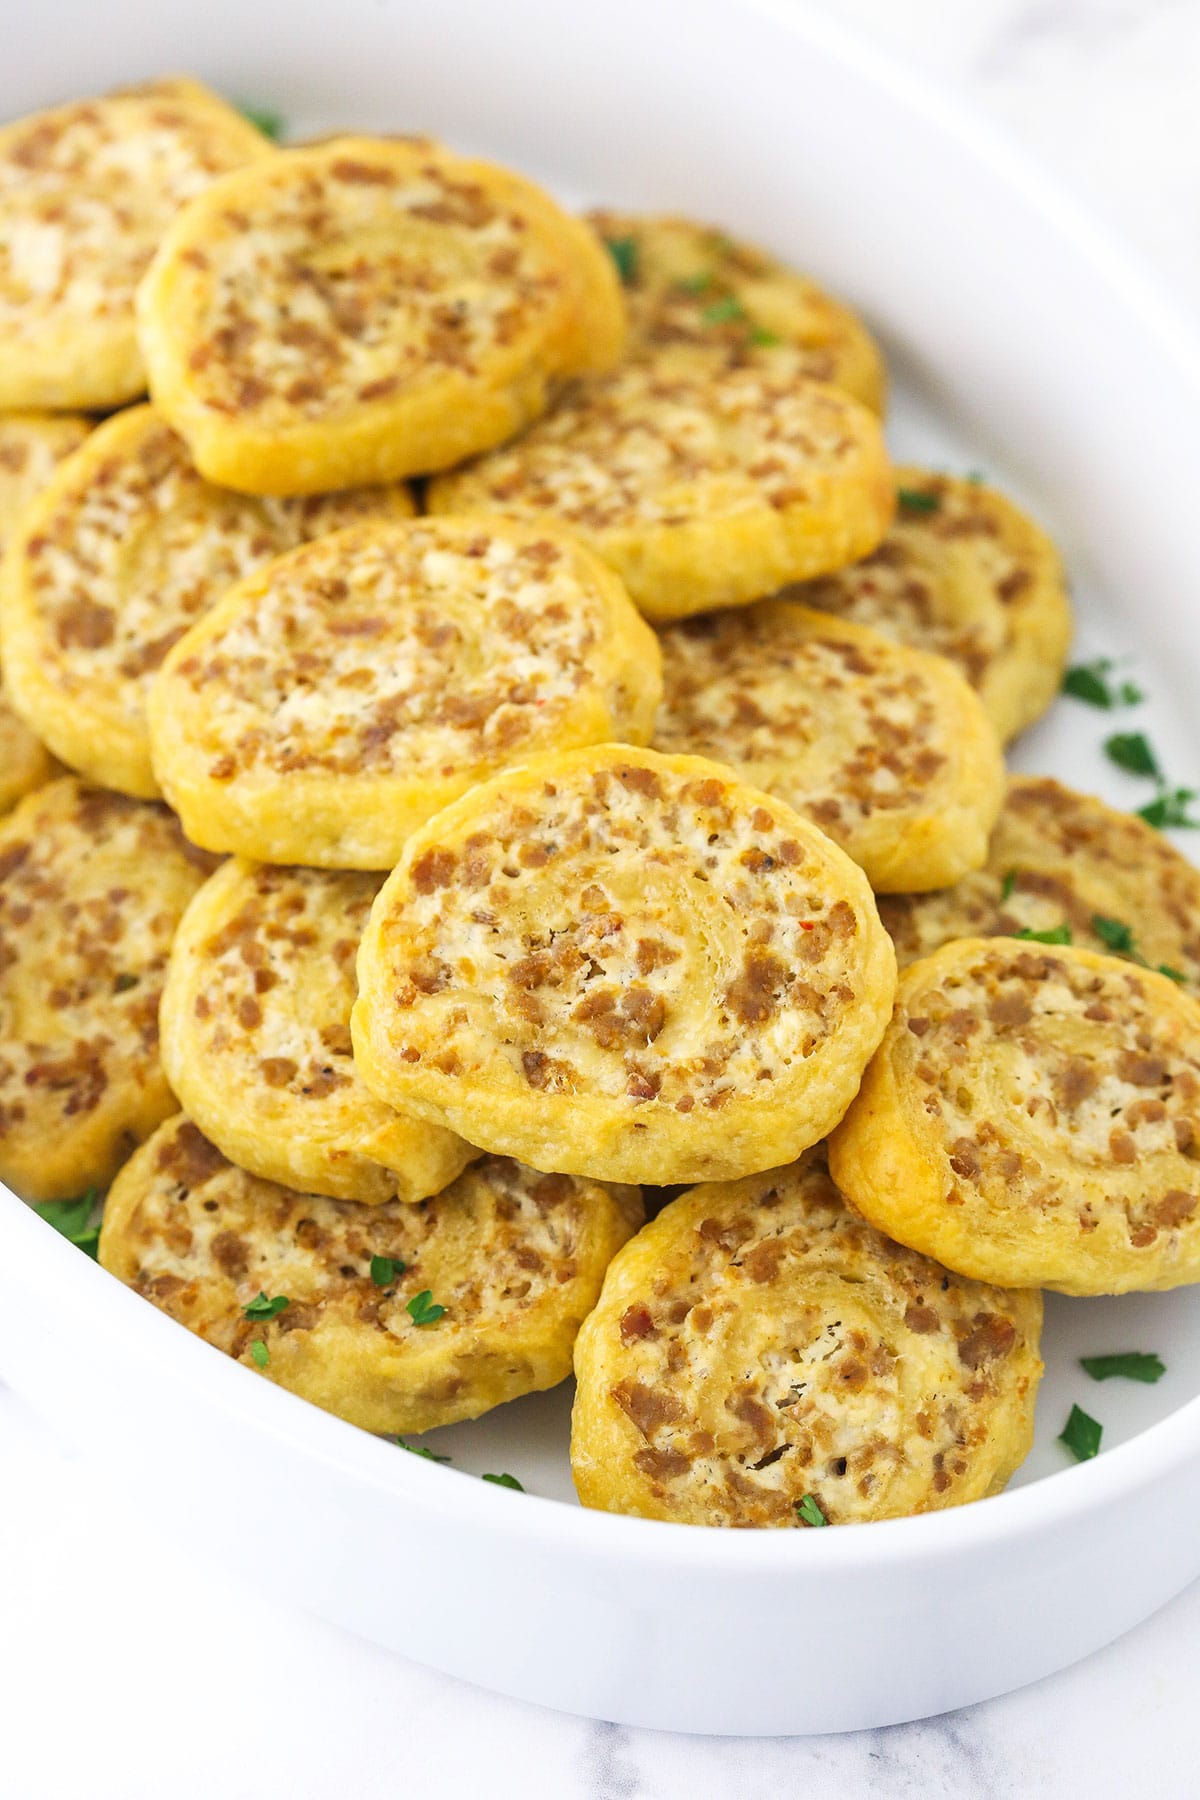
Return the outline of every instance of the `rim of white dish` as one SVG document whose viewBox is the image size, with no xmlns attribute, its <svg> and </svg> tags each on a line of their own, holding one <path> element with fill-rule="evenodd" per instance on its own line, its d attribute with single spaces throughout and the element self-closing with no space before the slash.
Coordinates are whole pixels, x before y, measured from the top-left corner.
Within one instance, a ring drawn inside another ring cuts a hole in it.
<svg viewBox="0 0 1200 1800">
<path fill-rule="evenodd" d="M 916 1565 L 1000 1542 L 1012 1543 L 1061 1523 L 1116 1506 L 1200 1454 L 1200 1396 L 1094 1459 L 982 1501 L 914 1516 L 877 1521 L 823 1533 L 698 1527 L 591 1510 L 529 1493 L 519 1502 L 467 1473 L 396 1454 L 394 1448 L 265 1380 L 251 1383 L 248 1372 L 147 1303 L 84 1257 L 0 1183 L 0 1220 L 24 1273 L 46 1271 L 45 1287 L 76 1320 L 172 1364 L 182 1407 L 197 1393 L 261 1434 L 386 1494 L 427 1505 L 436 1493 L 439 1517 L 468 1526 L 497 1524 L 546 1550 L 610 1554 L 622 1562 L 744 1574 L 793 1572 L 810 1564 L 824 1571 L 863 1572 L 899 1562 Z M 980 118 L 938 84 L 798 0 L 725 0 L 743 13 L 760 16 L 823 52 L 925 120 L 983 165 L 996 182 L 1014 192 L 1155 329 L 1200 408 L 1200 335 L 1145 261 L 995 125 Z"/>
<path fill-rule="evenodd" d="M 141 1359 L 169 1367 L 181 1410 L 195 1394 L 246 1426 L 383 1493 L 426 1504 L 436 1496 L 439 1519 L 467 1526 L 504 1523 L 506 1529 L 546 1551 L 608 1553 L 618 1560 L 661 1568 L 665 1556 L 679 1571 L 714 1567 L 739 1575 L 797 1570 L 813 1557 L 823 1569 L 860 1572 L 899 1562 L 916 1565 L 1000 1541 L 1014 1542 L 1052 1526 L 1120 1503 L 1200 1452 L 1200 1396 L 1103 1455 L 1006 1493 L 948 1509 L 827 1531 L 738 1530 L 695 1526 L 596 1511 L 527 1492 L 519 1503 L 469 1473 L 397 1454 L 393 1444 L 346 1423 L 224 1356 L 94 1264 L 6 1188 L 0 1188 L 4 1222 L 17 1255 L 46 1265 L 47 1286 L 85 1334 L 118 1339 Z"/>
</svg>

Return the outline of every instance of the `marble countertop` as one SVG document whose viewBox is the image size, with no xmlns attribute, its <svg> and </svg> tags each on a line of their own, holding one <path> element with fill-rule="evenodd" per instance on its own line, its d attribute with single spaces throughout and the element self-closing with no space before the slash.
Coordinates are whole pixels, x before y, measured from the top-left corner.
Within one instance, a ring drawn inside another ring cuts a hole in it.
<svg viewBox="0 0 1200 1800">
<path fill-rule="evenodd" d="M 1153 1795 L 1182 1800 L 1200 1787 L 1200 1717 L 1193 1671 L 1200 1646 L 1200 1585 L 1112 1648 L 1029 1690 L 940 1719 L 848 1737 L 770 1740 L 695 1740 L 576 1720 L 494 1697 L 400 1660 L 255 1593 L 157 1536 L 98 1487 L 93 1473 L 0 1389 L 0 1797 L 4 1800 L 244 1800 L 277 1793 L 296 1800 L 485 1794 L 492 1800 L 789 1800 L 855 1799 L 992 1800 Z M 1180 294 L 1200 304 L 1200 0 L 826 0 L 824 9 L 942 79 L 1000 122 L 1139 247 Z"/>
</svg>

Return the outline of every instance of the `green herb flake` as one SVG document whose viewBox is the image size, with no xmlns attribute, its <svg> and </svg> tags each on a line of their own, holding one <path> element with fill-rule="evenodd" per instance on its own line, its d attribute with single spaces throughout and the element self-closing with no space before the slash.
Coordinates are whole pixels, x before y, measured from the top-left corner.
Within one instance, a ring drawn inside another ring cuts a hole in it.
<svg viewBox="0 0 1200 1800">
<path fill-rule="evenodd" d="M 96 1259 L 100 1225 L 91 1226 L 90 1221 L 98 1199 L 98 1189 L 91 1188 L 79 1198 L 45 1202 L 37 1205 L 34 1209 L 38 1215 L 74 1245 Z"/>
<path fill-rule="evenodd" d="M 114 984 L 114 994 L 120 994 L 125 993 L 138 986 L 140 977 L 131 973 L 119 973 L 115 979 Z"/>
<path fill-rule="evenodd" d="M 631 235 L 626 237 L 604 239 L 606 247 L 615 264 L 622 284 L 626 286 L 632 286 L 637 279 L 639 264 L 639 247 L 637 239 Z"/>
<path fill-rule="evenodd" d="M 1118 955 L 1136 956 L 1132 928 L 1123 922 L 1103 915 L 1093 915 L 1091 922 L 1092 929 L 1111 951 Z"/>
<path fill-rule="evenodd" d="M 1004 874 L 1000 896 L 1002 904 L 1007 903 L 1013 893 L 1017 878 L 1017 873 L 1016 869 L 1010 869 Z"/>
<path fill-rule="evenodd" d="M 1136 945 L 1132 928 L 1123 922 L 1101 915 L 1092 915 L 1091 928 L 1114 954 L 1127 957 L 1146 968 L 1154 968 L 1139 951 Z M 1187 978 L 1182 972 L 1164 963 L 1159 963 L 1154 970 L 1179 984 L 1184 984 Z"/>
<path fill-rule="evenodd" d="M 800 1521 L 805 1525 L 811 1527 L 827 1527 L 828 1521 L 815 1495 L 807 1492 L 795 1505 L 795 1510 Z"/>
<path fill-rule="evenodd" d="M 929 491 L 900 487 L 897 491 L 897 500 L 901 511 L 913 514 L 931 514 L 940 510 L 941 504 L 941 495 L 935 491 Z"/>
<path fill-rule="evenodd" d="M 243 1308 L 244 1317 L 254 1320 L 268 1320 L 276 1317 L 290 1305 L 288 1296 L 279 1295 L 269 1298 L 263 1290 Z"/>
<path fill-rule="evenodd" d="M 1189 815 L 1189 805 L 1198 798 L 1196 791 L 1184 788 L 1176 788 L 1163 792 L 1153 801 L 1138 810 L 1138 816 L 1157 829 L 1171 828 L 1188 829 L 1200 829 L 1200 819 Z"/>
<path fill-rule="evenodd" d="M 282 114 L 275 110 L 242 104 L 238 108 L 242 115 L 265 136 L 274 141 L 278 142 L 284 134 L 286 123 Z"/>
<path fill-rule="evenodd" d="M 701 315 L 702 322 L 706 325 L 714 326 L 745 319 L 746 313 L 741 301 L 734 296 L 727 296 L 706 306 Z"/>
<path fill-rule="evenodd" d="M 752 346 L 759 347 L 772 347 L 780 345 L 782 340 L 777 334 L 762 326 L 756 325 L 751 328 L 749 335 L 749 341 Z"/>
<path fill-rule="evenodd" d="M 1126 679 L 1111 681 L 1110 676 L 1115 666 L 1111 658 L 1103 657 L 1086 664 L 1075 665 L 1068 669 L 1061 682 L 1061 692 L 1103 710 L 1141 704 L 1145 698 L 1143 691 L 1133 682 Z"/>
<path fill-rule="evenodd" d="M 690 276 L 682 277 L 675 284 L 680 291 L 692 294 L 702 294 L 711 288 L 715 279 L 713 272 L 705 270 Z"/>
<path fill-rule="evenodd" d="M 1071 945 L 1073 941 L 1071 927 L 1066 921 L 1057 926 L 1040 931 L 1027 928 L 1018 931 L 1015 935 L 1018 939 L 1037 942 L 1048 945 Z"/>
<path fill-rule="evenodd" d="M 1081 1366 L 1093 1380 L 1102 1381 L 1114 1378 L 1123 1378 L 1147 1384 L 1154 1384 L 1166 1373 L 1166 1366 L 1156 1353 L 1127 1352 L 1080 1358 Z"/>
<path fill-rule="evenodd" d="M 406 1441 L 404 1437 L 398 1435 L 394 1440 L 398 1446 L 410 1453 L 435 1463 L 443 1464 L 450 1463 L 452 1459 L 449 1455 L 435 1453 L 426 1446 L 412 1444 Z"/>
<path fill-rule="evenodd" d="M 1113 694 L 1106 677 L 1111 665 L 1110 659 L 1101 659 L 1091 664 L 1074 665 L 1066 671 L 1061 684 L 1061 692 L 1085 703 L 1104 710 L 1111 710 L 1115 703 Z"/>
<path fill-rule="evenodd" d="M 1079 1462 L 1089 1460 L 1097 1455 L 1100 1447 L 1103 1426 L 1077 1405 L 1073 1405 L 1065 1427 L 1059 1439 Z"/>
<path fill-rule="evenodd" d="M 407 1302 L 406 1309 L 416 1326 L 426 1326 L 434 1324 L 444 1316 L 447 1310 L 445 1306 L 433 1302 L 432 1291 L 426 1288 Z"/>
<path fill-rule="evenodd" d="M 520 1481 L 509 1473 L 485 1473 L 481 1477 L 482 1481 L 523 1493 L 526 1491 Z"/>
<path fill-rule="evenodd" d="M 370 1278 L 376 1286 L 387 1287 L 401 1274 L 405 1271 L 406 1264 L 400 1259 L 378 1255 L 373 1255 L 370 1260 Z"/>
<path fill-rule="evenodd" d="M 1105 753 L 1114 764 L 1132 774 L 1162 780 L 1161 769 L 1151 745 L 1143 733 L 1117 733 L 1107 738 L 1104 743 Z"/>
<path fill-rule="evenodd" d="M 255 1340 L 250 1343 L 249 1348 L 251 1359 L 260 1370 L 266 1368 L 269 1363 L 269 1351 L 265 1341 Z"/>
</svg>

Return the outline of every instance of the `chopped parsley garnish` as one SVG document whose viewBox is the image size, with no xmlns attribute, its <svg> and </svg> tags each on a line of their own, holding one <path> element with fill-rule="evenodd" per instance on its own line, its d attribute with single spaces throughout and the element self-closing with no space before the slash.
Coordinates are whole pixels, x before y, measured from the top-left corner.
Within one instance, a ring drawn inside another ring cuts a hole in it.
<svg viewBox="0 0 1200 1800">
<path fill-rule="evenodd" d="M 1006 903 L 1011 898 L 1017 879 L 1017 873 L 1016 869 L 1009 869 L 1004 876 L 1001 888 L 1001 902 Z"/>
<path fill-rule="evenodd" d="M 435 1463 L 448 1463 L 452 1460 L 449 1455 L 436 1453 L 425 1446 L 408 1443 L 402 1436 L 397 1436 L 395 1441 L 398 1446 L 412 1454 L 418 1456 Z"/>
<path fill-rule="evenodd" d="M 711 271 L 702 271 L 696 274 L 680 278 L 676 284 L 681 291 L 693 294 L 705 293 L 713 284 L 715 277 Z"/>
<path fill-rule="evenodd" d="M 1113 1378 L 1124 1378 L 1148 1384 L 1156 1383 L 1166 1372 L 1165 1365 L 1156 1353 L 1128 1352 L 1080 1358 L 1082 1368 L 1097 1382 Z"/>
<path fill-rule="evenodd" d="M 285 131 L 285 120 L 282 114 L 275 110 L 242 104 L 238 109 L 242 115 L 265 136 L 275 141 L 279 141 Z"/>
<path fill-rule="evenodd" d="M 1115 665 L 1111 658 L 1100 658 L 1090 663 L 1075 665 L 1066 672 L 1061 685 L 1062 692 L 1093 706 L 1105 710 L 1140 704 L 1146 696 L 1133 682 L 1126 680 L 1111 681 L 1109 677 Z"/>
<path fill-rule="evenodd" d="M 1162 975 L 1180 984 L 1186 983 L 1187 978 L 1185 974 L 1164 963 L 1152 966 L 1137 948 L 1132 928 L 1124 922 L 1101 915 L 1092 915 L 1091 927 L 1110 950 Z"/>
<path fill-rule="evenodd" d="M 520 1481 L 508 1473 L 485 1473 L 480 1477 L 483 1481 L 524 1493 L 525 1491 Z"/>
<path fill-rule="evenodd" d="M 1073 941 L 1070 924 L 1065 921 L 1060 925 L 1040 931 L 1027 928 L 1018 931 L 1015 935 L 1018 939 L 1038 942 L 1049 945 L 1071 945 Z"/>
<path fill-rule="evenodd" d="M 373 1255 L 370 1260 L 370 1277 L 373 1283 L 380 1287 L 387 1287 L 405 1270 L 406 1264 L 400 1259 L 378 1255 Z"/>
<path fill-rule="evenodd" d="M 897 491 L 897 501 L 902 511 L 914 514 L 928 514 L 938 511 L 941 505 L 941 495 L 935 491 L 929 491 L 900 487 Z"/>
<path fill-rule="evenodd" d="M 1144 732 L 1115 733 L 1104 740 L 1103 748 L 1111 763 L 1133 775 L 1152 779 L 1159 787 L 1157 798 L 1138 809 L 1136 814 L 1156 829 L 1173 828 L 1200 829 L 1200 817 L 1192 817 L 1188 808 L 1198 799 L 1197 791 L 1181 787 L 1169 788 L 1154 749 Z M 1092 662 L 1071 667 L 1062 680 L 1062 692 L 1098 708 L 1106 710 L 1143 703 L 1146 694 L 1135 682 L 1115 677 L 1113 659 L 1101 657 Z M 1143 961 L 1130 946 L 1113 943 L 1106 937 L 1110 947 Z M 1096 925 L 1101 936 L 1106 936 L 1101 926 Z"/>
<path fill-rule="evenodd" d="M 288 1296 L 279 1295 L 269 1298 L 263 1290 L 243 1308 L 244 1317 L 255 1320 L 267 1320 L 276 1317 L 290 1305 Z"/>
<path fill-rule="evenodd" d="M 1091 922 L 1092 928 L 1110 950 L 1117 954 L 1131 956 L 1136 955 L 1132 930 L 1130 926 L 1121 921 L 1101 915 L 1093 915 Z"/>
<path fill-rule="evenodd" d="M 1104 743 L 1105 753 L 1114 764 L 1132 774 L 1150 777 L 1161 782 L 1162 778 L 1160 766 L 1147 737 L 1142 733 L 1117 733 L 1107 738 Z"/>
<path fill-rule="evenodd" d="M 38 1215 L 74 1245 L 96 1259 L 100 1225 L 92 1226 L 89 1222 L 98 1200 L 98 1189 L 91 1188 L 79 1198 L 45 1202 L 37 1205 L 34 1209 Z"/>
<path fill-rule="evenodd" d="M 140 977 L 131 973 L 119 973 L 115 979 L 113 991 L 117 994 L 128 992 L 139 984 Z"/>
<path fill-rule="evenodd" d="M 406 1308 L 416 1326 L 426 1326 L 435 1323 L 445 1315 L 447 1309 L 442 1305 L 434 1303 L 431 1290 L 427 1289 L 419 1293 L 407 1302 Z"/>
<path fill-rule="evenodd" d="M 815 1495 L 808 1493 L 795 1503 L 796 1512 L 801 1522 L 807 1526 L 814 1527 L 827 1526 L 828 1522 Z"/>
<path fill-rule="evenodd" d="M 269 1351 L 266 1343 L 260 1340 L 255 1340 L 250 1343 L 249 1349 L 251 1358 L 255 1365 L 260 1369 L 266 1368 L 269 1363 Z"/>
<path fill-rule="evenodd" d="M 1096 1457 L 1100 1447 L 1103 1426 L 1077 1406 L 1073 1404 L 1065 1428 L 1058 1438 L 1079 1462 Z"/>
<path fill-rule="evenodd" d="M 744 305 L 734 296 L 727 296 L 708 305 L 701 314 L 702 322 L 707 325 L 718 325 L 744 319 L 746 315 Z"/>
<path fill-rule="evenodd" d="M 637 278 L 639 261 L 639 246 L 636 238 L 632 236 L 605 239 L 606 246 L 616 266 L 622 284 L 628 286 L 633 284 Z"/>
<path fill-rule="evenodd" d="M 1103 673 L 1106 662 L 1089 665 L 1076 665 L 1067 670 L 1062 681 L 1061 688 L 1063 693 L 1101 709 L 1110 710 L 1114 704 L 1112 695 Z"/>
<path fill-rule="evenodd" d="M 1175 788 L 1163 792 L 1153 801 L 1138 810 L 1138 816 L 1157 829 L 1171 828 L 1200 829 L 1200 818 L 1189 816 L 1189 805 L 1198 798 L 1196 790 Z"/>
<path fill-rule="evenodd" d="M 752 346 L 763 347 L 777 346 L 783 341 L 777 334 L 762 326 L 754 325 L 749 334 L 749 341 Z"/>
</svg>

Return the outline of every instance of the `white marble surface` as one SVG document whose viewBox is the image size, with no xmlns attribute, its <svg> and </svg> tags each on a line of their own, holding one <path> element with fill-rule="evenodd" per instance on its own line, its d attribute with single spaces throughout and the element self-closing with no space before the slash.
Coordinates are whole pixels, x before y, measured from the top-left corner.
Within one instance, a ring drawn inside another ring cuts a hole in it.
<svg viewBox="0 0 1200 1800">
<path fill-rule="evenodd" d="M 690 1739 L 574 1719 L 501 1699 L 402 1661 L 252 1591 L 169 1541 L 169 1527 L 128 1513 L 8 1395 L 0 1407 L 0 1797 L 17 1800 L 392 1800 L 407 1794 L 431 1800 L 741 1800 L 1076 1800 L 1189 1800 L 1197 1793 L 1200 1734 L 1194 1671 L 1200 1627 L 1200 1585 L 1117 1645 L 1036 1688 L 946 1717 L 884 1731 L 810 1739 Z M 796 1680 L 818 1648 L 797 1635 Z M 252 1473 L 247 1471 L 245 1506 L 256 1505 Z"/>
<path fill-rule="evenodd" d="M 569 1719 L 496 1698 L 390 1657 L 323 1624 L 260 1598 L 118 1508 L 89 1471 L 0 1390 L 0 1800 L 239 1800 L 275 1793 L 296 1800 L 485 1794 L 496 1800 L 693 1800 L 734 1794 L 740 1800 L 854 1800 L 858 1796 L 968 1800 L 1143 1796 L 1180 1800 L 1200 1790 L 1200 1718 L 1193 1671 L 1200 1644 L 1200 1586 L 1113 1648 L 1031 1690 L 939 1720 L 854 1737 L 747 1741 L 687 1740 Z M 1003 123 L 1131 237 L 1186 298 L 1200 302 L 1200 0 L 828 0 L 827 10 L 945 80 Z M 815 1648 L 797 1639 L 797 1680 Z M 250 1474 L 244 1503 L 255 1506 Z"/>
</svg>

